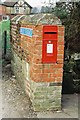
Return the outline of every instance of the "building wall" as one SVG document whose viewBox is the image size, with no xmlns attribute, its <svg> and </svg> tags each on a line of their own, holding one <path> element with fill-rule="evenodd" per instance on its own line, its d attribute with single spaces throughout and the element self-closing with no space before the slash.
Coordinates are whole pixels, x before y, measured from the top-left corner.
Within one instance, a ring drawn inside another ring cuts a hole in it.
<svg viewBox="0 0 80 120">
<path fill-rule="evenodd" d="M 30 14 L 31 13 L 31 9 L 29 7 L 23 12 L 26 14 Z"/>
<path fill-rule="evenodd" d="M 14 14 L 14 7 L 9 8 L 11 9 L 11 14 Z"/>
<path fill-rule="evenodd" d="M 19 13 L 17 13 L 15 7 L 7 7 L 5 8 L 6 14 L 30 14 L 31 10 L 29 7 L 24 10 L 24 8 L 23 7 L 19 7 Z"/>
<path fill-rule="evenodd" d="M 25 10 L 24 7 L 19 7 L 19 13 L 16 12 L 16 7 L 14 7 L 15 14 L 30 14 L 31 10 L 29 7 L 25 7 L 27 8 Z"/>
<path fill-rule="evenodd" d="M 26 14 L 24 12 L 24 8 L 22 7 L 20 7 L 19 10 L 19 14 Z"/>
<path fill-rule="evenodd" d="M 11 14 L 11 8 L 10 7 L 6 7 L 6 14 Z"/>
<path fill-rule="evenodd" d="M 31 10 L 31 8 L 29 8 L 26 4 L 26 9 L 24 9 L 23 5 L 21 8 L 19 5 L 19 13 L 16 12 L 16 7 L 15 7 L 17 4 L 16 5 L 12 7 L 8 7 L 3 5 L 0 5 L 0 15 L 5 14 L 3 15 L 8 14 L 8 15 L 11 14 L 30 14 Z"/>
<path fill-rule="evenodd" d="M 2 5 L 0 5 L 0 15 L 5 15 L 6 13 L 6 7 Z"/>
<path fill-rule="evenodd" d="M 33 107 L 35 111 L 39 111 L 44 110 L 42 111 L 49 110 L 60 110 L 61 108 L 61 97 L 62 85 L 63 71 L 63 67 L 64 49 L 64 26 L 58 26 L 58 30 L 57 53 L 57 63 L 45 64 L 42 63 L 42 41 L 43 25 L 22 25 L 24 24 L 19 25 L 15 25 L 15 23 L 12 23 L 11 30 L 12 40 L 11 44 L 12 52 L 12 62 L 11 60 L 12 66 L 12 70 L 13 70 L 16 77 L 22 86 L 25 91 L 29 96 L 32 102 Z M 33 35 L 34 36 L 30 37 L 24 35 L 21 35 L 19 34 L 20 26 L 22 27 L 29 28 L 33 30 Z"/>
</svg>

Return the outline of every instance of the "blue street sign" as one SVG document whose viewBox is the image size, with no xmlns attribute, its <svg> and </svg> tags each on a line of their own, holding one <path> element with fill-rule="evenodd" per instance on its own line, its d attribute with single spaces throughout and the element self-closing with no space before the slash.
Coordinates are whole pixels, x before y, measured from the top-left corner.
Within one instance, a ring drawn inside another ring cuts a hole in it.
<svg viewBox="0 0 80 120">
<path fill-rule="evenodd" d="M 25 35 L 31 37 L 32 37 L 33 30 L 29 28 L 25 28 L 21 27 L 20 30 L 20 34 Z"/>
</svg>

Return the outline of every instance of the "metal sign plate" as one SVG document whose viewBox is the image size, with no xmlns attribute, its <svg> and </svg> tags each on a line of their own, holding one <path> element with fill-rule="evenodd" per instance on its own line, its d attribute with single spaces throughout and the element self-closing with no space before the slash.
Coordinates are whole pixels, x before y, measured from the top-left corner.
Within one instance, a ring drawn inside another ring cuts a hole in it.
<svg viewBox="0 0 80 120">
<path fill-rule="evenodd" d="M 32 37 L 33 31 L 33 30 L 29 28 L 25 28 L 21 27 L 20 30 L 20 34 L 25 35 L 31 37 Z"/>
</svg>

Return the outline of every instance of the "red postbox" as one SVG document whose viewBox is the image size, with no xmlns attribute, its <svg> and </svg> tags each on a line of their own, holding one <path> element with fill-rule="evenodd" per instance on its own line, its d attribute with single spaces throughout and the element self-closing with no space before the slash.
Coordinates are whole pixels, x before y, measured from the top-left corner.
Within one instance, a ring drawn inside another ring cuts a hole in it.
<svg viewBox="0 0 80 120">
<path fill-rule="evenodd" d="M 56 26 L 43 26 L 43 39 L 42 52 L 42 63 L 56 63 L 57 61 L 57 42 L 58 36 L 57 38 L 58 31 L 58 27 Z"/>
</svg>

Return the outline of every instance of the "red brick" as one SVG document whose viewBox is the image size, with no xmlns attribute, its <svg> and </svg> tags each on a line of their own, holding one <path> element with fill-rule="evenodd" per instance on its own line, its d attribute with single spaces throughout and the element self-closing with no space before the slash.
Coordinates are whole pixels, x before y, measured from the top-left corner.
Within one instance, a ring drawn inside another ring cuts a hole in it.
<svg viewBox="0 0 80 120">
<path fill-rule="evenodd" d="M 43 26 L 41 25 L 36 25 L 35 28 L 35 30 L 42 30 Z"/>
<path fill-rule="evenodd" d="M 58 36 L 64 36 L 64 32 L 63 31 L 59 31 L 58 34 Z"/>
<path fill-rule="evenodd" d="M 64 51 L 62 50 L 58 50 L 58 54 L 60 54 L 64 55 Z"/>
<path fill-rule="evenodd" d="M 62 82 L 62 76 L 60 77 L 55 78 L 55 82 Z"/>
<path fill-rule="evenodd" d="M 58 31 L 64 31 L 64 26 L 58 26 Z"/>
<path fill-rule="evenodd" d="M 33 68 L 33 72 L 36 73 L 42 73 L 42 71 L 43 70 L 39 69 L 34 70 Z"/>
<path fill-rule="evenodd" d="M 39 37 L 36 37 L 36 40 L 39 41 L 41 40 L 42 42 L 42 34 L 41 37 L 38 33 Z"/>
<path fill-rule="evenodd" d="M 64 52 L 64 46 L 62 45 L 58 45 L 58 50 L 62 50 L 61 51 L 63 50 Z"/>
<path fill-rule="evenodd" d="M 64 58 L 63 54 L 58 54 L 57 59 L 63 59 Z"/>
<path fill-rule="evenodd" d="M 54 75 L 56 76 L 54 77 L 62 77 L 62 73 L 58 73 Z"/>
<path fill-rule="evenodd" d="M 57 63 L 59 63 L 63 64 L 63 59 L 59 59 L 58 58 Z"/>
<path fill-rule="evenodd" d="M 64 36 L 58 36 L 58 40 L 59 42 L 63 42 L 64 40 Z"/>
<path fill-rule="evenodd" d="M 64 45 L 64 42 L 58 42 L 58 45 Z"/>
<path fill-rule="evenodd" d="M 58 73 L 63 73 L 63 69 L 61 68 L 57 69 L 55 71 L 56 75 Z"/>
<path fill-rule="evenodd" d="M 43 72 L 46 73 L 53 73 L 54 71 L 54 69 L 47 69 L 49 68 L 45 69 L 44 67 Z"/>
<path fill-rule="evenodd" d="M 34 48 L 40 51 L 42 50 L 42 45 L 35 45 Z"/>
<path fill-rule="evenodd" d="M 48 78 L 46 79 L 44 78 L 43 82 L 54 82 L 55 80 L 55 78 Z"/>
</svg>

